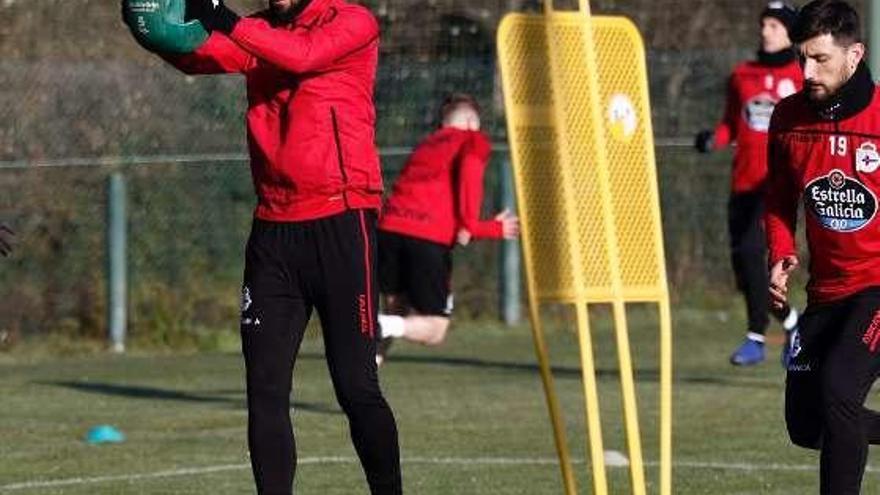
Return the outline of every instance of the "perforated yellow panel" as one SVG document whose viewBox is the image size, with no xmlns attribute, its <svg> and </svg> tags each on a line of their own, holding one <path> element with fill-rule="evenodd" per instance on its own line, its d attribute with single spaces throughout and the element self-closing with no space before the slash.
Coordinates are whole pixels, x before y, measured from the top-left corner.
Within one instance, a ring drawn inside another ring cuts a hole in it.
<svg viewBox="0 0 880 495">
<path fill-rule="evenodd" d="M 507 22 L 506 18 L 499 31 L 502 70 L 505 80 L 505 95 L 508 105 L 508 124 L 519 212 L 523 222 L 523 248 L 527 257 L 540 256 L 540 270 L 531 270 L 540 298 L 553 294 L 571 293 L 573 286 L 571 275 L 573 268 L 573 259 L 566 235 L 564 221 L 565 215 L 563 179 L 557 149 L 553 109 L 553 97 L 547 55 L 546 34 L 542 23 Z"/>
<path fill-rule="evenodd" d="M 602 182 L 607 169 L 604 136 L 600 114 L 593 111 L 601 105 L 595 99 L 598 95 L 594 48 L 590 30 L 581 29 L 584 17 L 576 12 L 555 12 L 550 16 L 551 24 L 546 31 L 550 45 L 550 69 L 553 76 L 554 103 L 565 102 L 556 108 L 559 155 L 566 155 L 562 161 L 568 196 L 573 213 L 574 224 L 566 227 L 573 230 L 573 256 L 580 256 L 580 264 L 576 261 L 574 267 L 584 275 L 583 280 L 578 280 L 577 274 L 573 274 L 574 283 L 584 283 L 584 292 L 595 292 L 593 298 L 610 299 L 613 280 L 613 272 L 617 267 L 613 264 L 608 235 L 613 237 L 613 232 L 609 232 L 607 218 L 611 211 L 606 201 L 607 193 Z M 576 285 L 569 293 L 560 295 L 566 299 L 578 299 L 579 289 Z M 566 22 L 575 18 L 580 22 Z"/>
<path fill-rule="evenodd" d="M 657 300 L 666 294 L 665 270 L 647 82 L 642 41 L 635 27 L 625 18 L 592 17 L 602 123 L 595 125 L 592 116 L 588 71 L 590 58 L 579 38 L 583 35 L 583 15 L 570 12 L 553 12 L 549 29 L 543 16 L 509 15 L 499 29 L 499 52 L 504 84 L 508 125 L 523 228 L 523 239 L 525 255 L 532 258 L 538 300 L 571 301 L 578 299 L 578 282 L 585 284 L 582 295 L 592 302 L 612 299 L 612 257 L 618 257 L 622 295 L 626 301 Z M 603 178 L 610 183 L 611 205 L 603 205 L 600 182 Z M 568 225 L 565 200 L 570 194 L 576 225 Z M 608 253 L 605 236 L 613 235 L 616 253 Z M 613 218 L 613 226 L 609 235 L 603 221 L 609 213 Z M 602 153 L 607 161 L 607 172 L 599 169 Z M 548 57 L 547 37 L 553 45 L 555 56 Z M 554 101 L 566 101 L 564 109 L 554 108 Z M 580 268 L 583 279 L 571 271 Z M 556 118 L 561 119 L 559 129 L 554 128 Z M 598 139 L 596 126 L 605 137 Z M 551 71 L 559 77 L 551 81 Z"/>
<path fill-rule="evenodd" d="M 624 300 L 655 300 L 666 293 L 666 280 L 652 128 L 644 50 L 641 38 L 636 28 L 628 19 L 620 17 L 592 17 L 593 31 L 596 47 L 599 83 L 606 134 L 606 150 L 608 158 L 613 213 L 620 261 Z"/>
<path fill-rule="evenodd" d="M 506 17 L 499 30 L 499 49 L 504 79 L 511 147 L 520 213 L 523 220 L 523 246 L 526 257 L 535 261 L 533 273 L 538 300 L 571 300 L 588 286 L 610 285 L 609 262 L 601 213 L 593 216 L 591 225 L 594 234 L 587 250 L 581 252 L 576 225 L 569 225 L 569 213 L 576 211 L 573 204 L 566 205 L 566 201 L 583 193 L 575 185 L 575 178 L 570 168 L 562 166 L 561 160 L 572 164 L 573 160 L 595 161 L 597 138 L 590 127 L 566 125 L 582 132 L 577 135 L 558 136 L 555 125 L 558 109 L 554 108 L 554 87 L 551 78 L 551 61 L 548 56 L 547 32 L 541 18 L 515 15 Z M 581 67 L 584 54 L 579 50 L 568 50 L 556 63 L 561 67 Z M 551 43 L 583 46 L 571 36 L 580 36 L 576 28 L 553 34 Z M 571 98 L 579 70 L 571 70 L 566 82 L 556 84 L 564 93 L 560 97 Z M 588 109 L 583 103 L 578 106 L 581 113 L 572 112 L 568 119 L 587 118 Z M 592 181 L 592 202 L 600 209 L 598 183 Z M 581 143 L 574 147 L 561 145 L 560 138 L 570 143 Z M 584 256 L 588 256 L 591 262 L 584 264 Z M 568 153 L 565 160 L 559 153 Z"/>
</svg>

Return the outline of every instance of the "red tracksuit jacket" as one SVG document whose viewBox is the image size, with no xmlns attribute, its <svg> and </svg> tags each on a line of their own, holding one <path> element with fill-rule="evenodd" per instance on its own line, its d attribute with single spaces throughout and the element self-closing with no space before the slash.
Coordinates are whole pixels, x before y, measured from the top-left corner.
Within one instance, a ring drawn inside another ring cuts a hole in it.
<svg viewBox="0 0 880 495">
<path fill-rule="evenodd" d="M 450 246 L 454 244 L 457 232 L 461 228 L 467 229 L 475 239 L 503 237 L 501 223 L 495 220 L 481 221 L 480 216 L 483 197 L 483 177 L 491 152 L 491 143 L 485 135 L 477 131 L 468 131 L 447 127 L 433 132 L 415 148 L 394 185 L 392 193 L 385 203 L 379 226 L 380 230 L 393 232 Z"/>
<path fill-rule="evenodd" d="M 313 0 L 290 25 L 273 26 L 265 12 L 241 20 L 229 36 L 215 32 L 193 53 L 181 56 L 165 55 L 165 59 L 184 72 L 192 74 L 241 73 L 246 77 L 248 98 L 247 125 L 252 174 L 258 199 L 255 217 L 272 221 L 299 221 L 330 216 L 348 209 L 381 207 L 382 182 L 378 156 L 375 144 L 375 114 L 373 95 L 378 56 L 378 24 L 366 8 L 337 0 Z"/>
<path fill-rule="evenodd" d="M 770 166 L 765 215 L 771 266 L 784 256 L 796 254 L 795 233 L 799 201 L 803 200 L 810 257 L 808 295 L 811 302 L 827 302 L 849 296 L 870 286 L 880 285 L 880 222 L 877 218 L 878 200 L 880 193 L 880 93 L 868 79 L 865 98 L 871 101 L 865 109 L 850 117 L 837 121 L 821 120 L 802 92 L 783 101 L 776 108 L 770 130 L 769 155 Z"/>
<path fill-rule="evenodd" d="M 725 115 L 715 129 L 715 149 L 721 149 L 736 140 L 737 146 L 735 152 L 731 181 L 731 188 L 734 193 L 754 192 L 762 187 L 766 178 L 767 168 L 766 152 L 767 144 L 767 132 L 773 110 L 778 101 L 802 89 L 803 79 L 801 68 L 796 61 L 780 66 L 771 66 L 752 61 L 741 63 L 734 70 L 729 79 Z"/>
</svg>

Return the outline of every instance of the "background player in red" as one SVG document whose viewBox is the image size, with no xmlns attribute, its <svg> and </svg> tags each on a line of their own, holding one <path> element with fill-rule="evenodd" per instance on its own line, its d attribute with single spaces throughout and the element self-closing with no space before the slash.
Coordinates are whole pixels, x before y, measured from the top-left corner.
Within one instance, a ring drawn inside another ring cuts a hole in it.
<svg viewBox="0 0 880 495">
<path fill-rule="evenodd" d="M 268 9 L 242 19 L 220 0 L 188 0 L 186 10 L 212 33 L 192 54 L 162 56 L 181 71 L 193 74 L 233 73 L 245 76 L 248 97 L 247 128 L 252 176 L 257 195 L 253 225 L 246 249 L 240 326 L 246 373 L 248 414 L 248 446 L 258 494 L 291 494 L 296 462 L 296 450 L 290 417 L 292 374 L 302 338 L 314 310 L 320 317 L 326 357 L 337 400 L 349 420 L 350 434 L 373 495 L 399 495 L 402 491 L 397 430 L 394 417 L 380 390 L 375 356 L 378 298 L 375 276 L 375 228 L 383 187 L 375 141 L 375 111 L 373 98 L 378 55 L 379 25 L 367 8 L 341 0 L 269 0 Z M 155 3 L 137 8 L 153 8 L 168 2 Z"/>
<path fill-rule="evenodd" d="M 793 34 L 800 50 L 805 80 L 805 90 L 782 101 L 774 112 L 769 135 L 769 168 L 766 220 L 771 265 L 770 290 L 775 308 L 783 307 L 787 299 L 789 274 L 799 265 L 795 241 L 798 207 L 803 202 L 810 259 L 807 307 L 792 341 L 786 386 L 786 421 L 790 439 L 798 446 L 821 450 L 820 494 L 858 495 L 870 445 L 880 443 L 880 414 L 865 408 L 866 398 L 880 371 L 880 228 L 877 211 L 880 192 L 880 94 L 863 59 L 865 48 L 861 41 L 859 16 L 843 1 L 818 0 L 804 6 Z"/>
<path fill-rule="evenodd" d="M 381 334 L 384 340 L 379 353 L 390 343 L 390 338 L 401 338 L 426 345 L 440 345 L 446 338 L 453 304 L 451 289 L 452 251 L 455 244 L 466 245 L 473 239 L 515 239 L 519 233 L 518 218 L 505 209 L 491 220 L 480 220 L 483 197 L 483 176 L 491 154 L 491 142 L 480 130 L 480 108 L 473 97 L 463 94 L 455 94 L 446 99 L 441 108 L 441 127 L 423 140 L 410 156 L 385 203 L 379 227 L 379 259 L 381 291 L 385 299 L 385 313 L 379 315 Z"/>
<path fill-rule="evenodd" d="M 746 338 L 730 357 L 731 363 L 737 365 L 755 365 L 765 360 L 765 333 L 769 324 L 766 261 L 767 250 L 762 217 L 764 207 L 763 196 L 767 168 L 766 157 L 767 135 L 771 115 L 777 102 L 799 90 L 802 84 L 802 75 L 788 34 L 797 14 L 795 8 L 780 1 L 769 2 L 760 15 L 761 29 L 760 34 L 761 46 L 756 60 L 740 63 L 730 76 L 725 115 L 714 131 L 702 131 L 696 138 L 696 148 L 703 153 L 722 148 L 736 141 L 736 147 L 731 179 L 731 193 L 728 204 L 728 224 L 732 263 L 738 287 L 745 299 L 747 309 L 748 325 Z M 797 312 L 786 306 L 771 312 L 783 324 L 787 337 L 797 324 Z M 782 351 L 783 367 L 788 363 L 787 344 Z"/>
</svg>

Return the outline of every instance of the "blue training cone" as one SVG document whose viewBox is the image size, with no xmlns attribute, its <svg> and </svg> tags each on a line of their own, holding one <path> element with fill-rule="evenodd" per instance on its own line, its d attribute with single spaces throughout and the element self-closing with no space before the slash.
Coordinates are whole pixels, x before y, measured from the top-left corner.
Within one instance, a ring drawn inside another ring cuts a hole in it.
<svg viewBox="0 0 880 495">
<path fill-rule="evenodd" d="M 94 445 L 108 443 L 120 443 L 125 441 L 125 435 L 120 431 L 114 427 L 109 425 L 98 425 L 91 428 L 86 435 L 86 442 Z"/>
</svg>

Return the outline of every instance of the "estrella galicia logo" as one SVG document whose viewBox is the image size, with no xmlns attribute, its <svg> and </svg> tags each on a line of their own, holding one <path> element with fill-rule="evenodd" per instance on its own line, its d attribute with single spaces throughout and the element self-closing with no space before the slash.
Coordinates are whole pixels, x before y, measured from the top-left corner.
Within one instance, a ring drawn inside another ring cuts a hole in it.
<svg viewBox="0 0 880 495">
<path fill-rule="evenodd" d="M 810 182 L 805 189 L 804 198 L 806 209 L 812 212 L 816 219 L 827 229 L 843 233 L 857 231 L 869 223 L 875 216 L 877 209 L 877 200 L 874 193 L 857 180 L 846 176 L 840 169 L 834 169 L 826 176 L 819 177 Z"/>
</svg>

